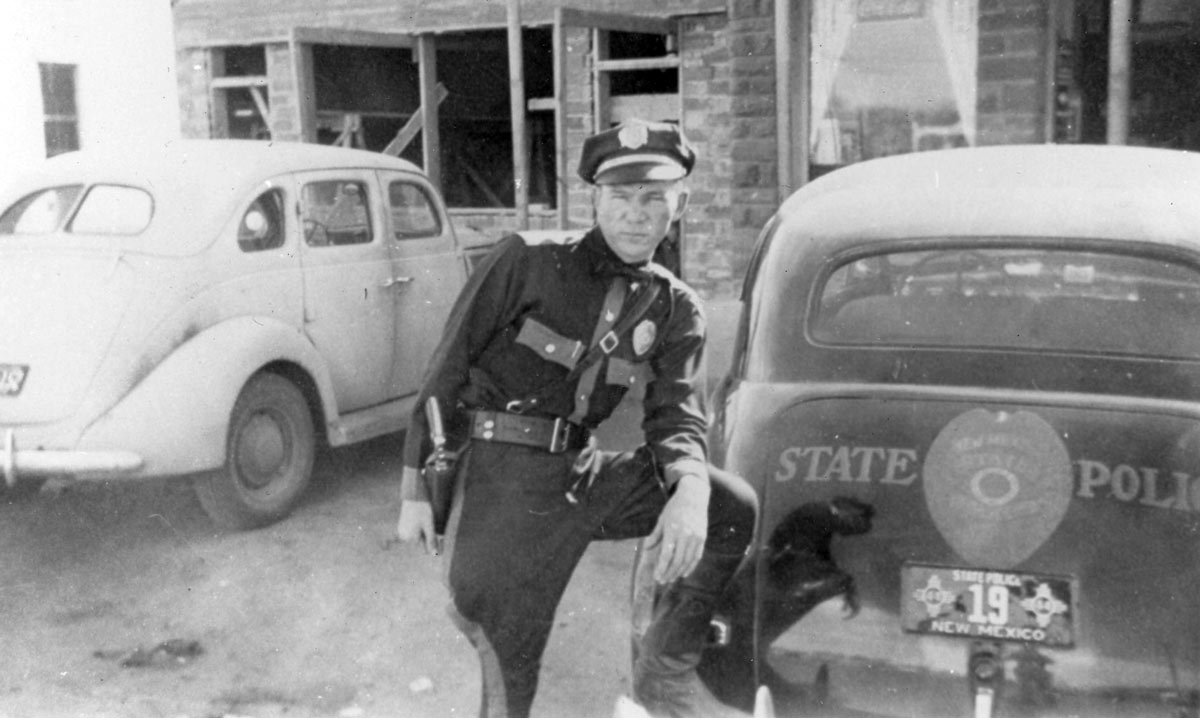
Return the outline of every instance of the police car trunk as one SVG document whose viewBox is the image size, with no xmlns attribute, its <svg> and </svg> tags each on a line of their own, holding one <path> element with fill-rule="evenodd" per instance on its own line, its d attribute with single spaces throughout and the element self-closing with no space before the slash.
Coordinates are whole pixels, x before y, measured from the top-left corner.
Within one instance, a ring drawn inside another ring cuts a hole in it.
<svg viewBox="0 0 1200 718">
<path fill-rule="evenodd" d="M 1200 705 L 1200 262 L 1191 229 L 1198 223 L 1178 197 L 1149 193 L 1106 210 L 1125 190 L 1115 183 L 1079 205 L 1079 188 L 1049 176 L 1042 187 L 1019 187 L 988 206 L 970 173 L 935 172 L 939 159 L 912 159 L 926 164 L 889 194 L 855 193 L 855 176 L 782 209 L 748 279 L 748 306 L 730 379 L 716 403 L 716 460 L 755 483 L 763 505 L 752 575 L 729 601 L 732 627 L 754 634 L 741 659 L 755 661 L 754 680 L 772 686 L 780 715 L 884 715 L 1195 716 Z M 888 207 L 867 209 L 861 233 L 827 231 L 826 217 L 847 215 L 869 195 Z M 941 212 L 951 230 L 939 235 L 913 213 Z M 713 651 L 706 672 L 720 691 L 721 651 Z M 1037 177 L 1038 159 L 1018 152 L 1012 162 Z M 859 511 L 858 524 L 838 527 L 837 514 Z M 752 613 L 752 626 L 738 626 L 737 612 Z"/>
</svg>

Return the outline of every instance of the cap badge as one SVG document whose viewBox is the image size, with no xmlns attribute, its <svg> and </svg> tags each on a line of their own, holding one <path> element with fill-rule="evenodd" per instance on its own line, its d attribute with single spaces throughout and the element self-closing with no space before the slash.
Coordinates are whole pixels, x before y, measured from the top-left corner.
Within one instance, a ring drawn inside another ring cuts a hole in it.
<svg viewBox="0 0 1200 718">
<path fill-rule="evenodd" d="M 651 320 L 644 320 L 636 326 L 633 333 L 633 349 L 635 354 L 640 356 L 646 353 L 653 343 L 656 337 L 656 326 Z"/>
<path fill-rule="evenodd" d="M 649 128 L 646 124 L 634 123 L 622 127 L 618 134 L 618 139 L 622 147 L 630 149 L 636 149 L 645 145 L 649 139 Z"/>
</svg>

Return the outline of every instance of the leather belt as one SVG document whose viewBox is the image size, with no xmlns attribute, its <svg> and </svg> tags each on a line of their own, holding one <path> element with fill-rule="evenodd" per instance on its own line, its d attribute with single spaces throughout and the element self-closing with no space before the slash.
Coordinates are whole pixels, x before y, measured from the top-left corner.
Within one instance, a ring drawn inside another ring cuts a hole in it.
<svg viewBox="0 0 1200 718">
<path fill-rule="evenodd" d="M 552 453 L 581 449 L 587 444 L 590 432 L 583 426 L 572 423 L 564 418 L 548 418 L 495 411 L 476 410 L 471 413 L 471 437 L 477 439 L 537 447 Z"/>
</svg>

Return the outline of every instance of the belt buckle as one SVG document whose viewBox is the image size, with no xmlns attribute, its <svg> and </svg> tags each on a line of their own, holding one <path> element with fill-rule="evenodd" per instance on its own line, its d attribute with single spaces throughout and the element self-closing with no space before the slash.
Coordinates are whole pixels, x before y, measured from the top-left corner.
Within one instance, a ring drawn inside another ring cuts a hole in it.
<svg viewBox="0 0 1200 718">
<path fill-rule="evenodd" d="M 556 417 L 553 423 L 551 441 L 548 449 L 550 453 L 561 453 L 567 449 L 571 431 L 571 423 L 561 417 Z"/>
</svg>

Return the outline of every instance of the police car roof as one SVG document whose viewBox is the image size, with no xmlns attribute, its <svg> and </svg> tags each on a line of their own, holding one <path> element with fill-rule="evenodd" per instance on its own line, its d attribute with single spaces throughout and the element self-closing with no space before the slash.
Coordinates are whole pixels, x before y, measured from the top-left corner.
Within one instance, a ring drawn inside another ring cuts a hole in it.
<svg viewBox="0 0 1200 718">
<path fill-rule="evenodd" d="M 1026 145 L 959 149 L 916 153 L 868 161 L 839 169 L 808 184 L 785 201 L 778 212 L 786 233 L 796 232 L 815 240 L 855 242 L 912 237 L 955 236 L 1078 237 L 1152 241 L 1200 248 L 1200 155 L 1174 150 L 1108 146 Z"/>
</svg>

